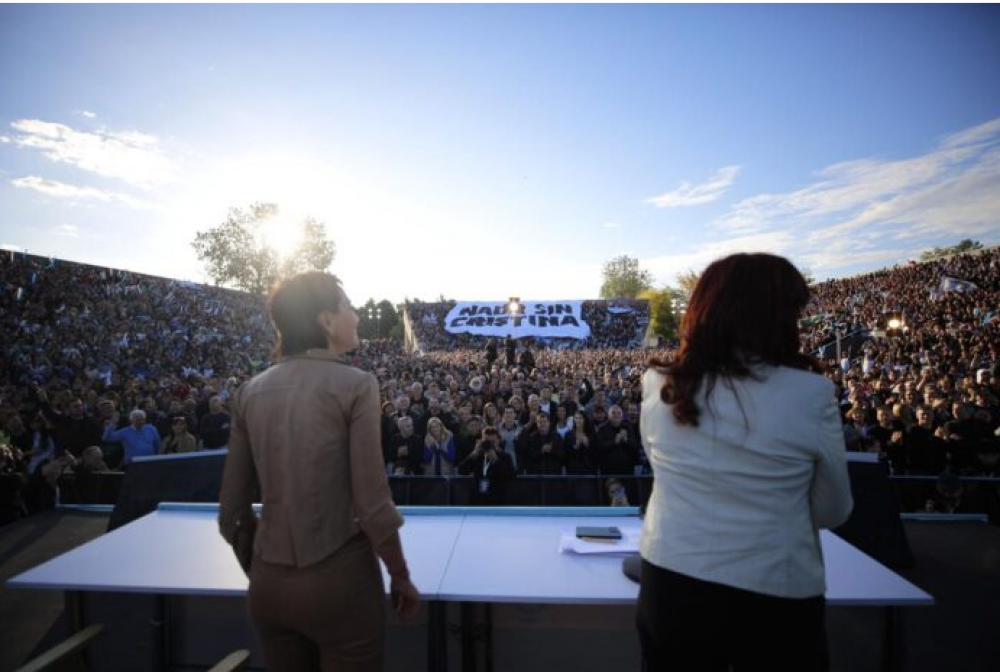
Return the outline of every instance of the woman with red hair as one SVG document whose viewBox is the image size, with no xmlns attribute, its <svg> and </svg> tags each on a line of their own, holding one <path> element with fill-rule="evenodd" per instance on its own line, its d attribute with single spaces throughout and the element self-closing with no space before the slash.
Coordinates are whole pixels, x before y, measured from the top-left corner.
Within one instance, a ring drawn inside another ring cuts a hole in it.
<svg viewBox="0 0 1000 672">
<path fill-rule="evenodd" d="M 654 361 L 644 377 L 641 433 L 656 477 L 643 528 L 641 583 L 637 623 L 647 670 L 827 670 L 828 664 L 824 612 L 825 575 L 818 530 L 843 524 L 852 508 L 842 427 L 832 382 L 819 374 L 820 364 L 800 351 L 798 321 L 810 292 L 800 272 L 787 259 L 767 254 L 737 254 L 712 262 L 698 281 L 683 319 L 680 350 L 673 362 Z"/>
</svg>

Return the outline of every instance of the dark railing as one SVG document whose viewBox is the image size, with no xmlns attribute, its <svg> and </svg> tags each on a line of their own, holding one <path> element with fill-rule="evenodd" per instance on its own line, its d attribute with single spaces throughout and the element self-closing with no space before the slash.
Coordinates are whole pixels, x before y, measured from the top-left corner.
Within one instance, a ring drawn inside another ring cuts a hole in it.
<svg viewBox="0 0 1000 672">
<path fill-rule="evenodd" d="M 593 475 L 579 475 L 563 476 L 521 475 L 505 484 L 503 502 L 509 506 L 599 506 L 609 504 L 605 491 L 605 483 L 608 477 Z M 396 505 L 457 506 L 470 504 L 475 481 L 469 476 L 393 476 L 388 479 Z M 651 494 L 652 476 L 613 476 L 624 486 L 630 505 L 640 505 L 646 502 Z"/>
<path fill-rule="evenodd" d="M 953 501 L 954 508 L 945 512 L 952 513 L 975 513 L 986 514 L 992 522 L 1000 524 L 1000 478 L 992 477 L 960 476 L 957 481 L 961 486 L 961 491 L 953 494 L 958 496 Z M 942 493 L 938 492 L 939 477 L 931 475 L 892 475 L 889 479 L 898 498 L 900 511 L 906 513 L 921 513 L 926 511 L 927 501 L 942 500 Z"/>
<path fill-rule="evenodd" d="M 600 506 L 609 504 L 605 491 L 606 476 L 588 475 L 520 475 L 506 485 L 505 504 L 512 506 Z M 389 481 L 394 501 L 399 505 L 458 506 L 470 504 L 474 485 L 472 476 L 391 476 Z M 59 501 L 63 504 L 116 504 L 124 477 L 123 471 L 92 474 L 84 480 L 70 474 L 59 479 Z M 1000 523 L 1000 478 L 963 476 L 959 478 L 962 489 L 954 513 L 985 513 L 992 522 Z M 921 513 L 925 511 L 927 502 L 941 496 L 937 492 L 939 478 L 935 476 L 896 475 L 888 477 L 898 500 L 900 512 Z M 651 494 L 652 476 L 613 476 L 622 483 L 631 506 L 645 504 Z"/>
<path fill-rule="evenodd" d="M 57 504 L 116 504 L 126 473 L 119 471 L 90 473 L 84 476 L 75 474 L 62 475 L 59 479 L 57 485 Z"/>
</svg>

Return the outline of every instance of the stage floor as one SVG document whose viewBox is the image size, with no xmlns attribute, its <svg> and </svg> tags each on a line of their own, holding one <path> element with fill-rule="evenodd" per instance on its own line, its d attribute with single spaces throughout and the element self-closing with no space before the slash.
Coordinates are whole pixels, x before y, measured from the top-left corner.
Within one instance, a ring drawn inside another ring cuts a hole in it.
<svg viewBox="0 0 1000 672">
<path fill-rule="evenodd" d="M 906 527 L 917 561 L 917 568 L 898 572 L 937 598 L 935 607 L 907 610 L 905 637 L 907 670 L 957 669 L 975 671 L 1000 669 L 1000 644 L 995 637 L 995 623 L 1000 622 L 1000 603 L 994 599 L 1000 592 L 1000 528 L 983 523 L 906 522 Z M 69 512 L 49 512 L 0 529 L 0 585 L 13 576 L 103 534 L 107 524 L 108 514 Z M 67 628 L 63 615 L 64 601 L 58 591 L 0 589 L 0 670 L 10 669 L 65 636 Z M 833 670 L 877 670 L 882 623 L 877 609 L 839 607 L 828 610 L 830 640 Z M 623 645 L 634 646 L 633 633 L 626 628 L 609 636 L 621 638 Z M 134 669 L 146 669 L 149 660 L 146 653 L 137 650 Z M 418 665 L 412 669 L 422 669 L 422 656 L 404 657 Z M 599 661 L 594 661 L 594 670 L 599 669 Z"/>
</svg>

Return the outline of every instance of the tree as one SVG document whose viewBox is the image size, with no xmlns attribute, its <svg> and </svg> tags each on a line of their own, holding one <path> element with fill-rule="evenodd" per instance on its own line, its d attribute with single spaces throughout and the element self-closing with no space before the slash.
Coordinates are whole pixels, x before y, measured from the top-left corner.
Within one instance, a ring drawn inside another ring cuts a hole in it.
<svg viewBox="0 0 1000 672">
<path fill-rule="evenodd" d="M 639 267 L 639 261 L 626 255 L 621 255 L 604 264 L 602 273 L 603 281 L 600 291 L 600 298 L 604 299 L 619 298 L 635 298 L 644 290 L 653 289 L 653 278 L 650 272 Z"/>
<path fill-rule="evenodd" d="M 654 335 L 661 336 L 665 342 L 676 338 L 679 324 L 677 313 L 674 309 L 675 302 L 683 299 L 682 291 L 669 287 L 664 287 L 660 289 L 648 289 L 641 292 L 637 298 L 646 299 L 650 302 L 650 329 Z"/>
<path fill-rule="evenodd" d="M 334 243 L 327 237 L 325 229 L 322 223 L 312 217 L 306 217 L 302 224 L 302 238 L 292 254 L 283 260 L 282 275 L 292 275 L 296 273 L 312 270 L 326 271 L 332 262 L 336 252 Z"/>
<path fill-rule="evenodd" d="M 273 223 L 279 212 L 277 205 L 269 203 L 254 203 L 246 209 L 231 208 L 225 221 L 216 227 L 197 233 L 192 245 L 200 261 L 205 263 L 207 273 L 217 285 L 231 286 L 258 294 L 266 292 L 282 277 L 307 270 L 327 270 L 335 255 L 335 244 L 327 238 L 323 225 L 311 217 L 302 222 L 302 238 L 298 246 L 284 257 L 268 242 L 264 234 L 265 227 Z"/>
<path fill-rule="evenodd" d="M 982 243 L 971 239 L 964 239 L 954 246 L 948 247 L 935 247 L 929 250 L 925 250 L 920 257 L 920 261 L 931 261 L 951 256 L 984 249 Z"/>
<path fill-rule="evenodd" d="M 690 269 L 677 275 L 676 278 L 678 286 L 677 290 L 685 303 L 689 300 L 701 275 Z"/>
<path fill-rule="evenodd" d="M 401 319 L 394 305 L 386 299 L 376 302 L 372 297 L 361 307 L 355 309 L 360 319 L 359 328 L 359 336 L 364 339 L 387 338 L 401 338 L 402 329 L 396 329 L 401 323 Z M 398 333 L 399 337 L 393 336 Z"/>
</svg>

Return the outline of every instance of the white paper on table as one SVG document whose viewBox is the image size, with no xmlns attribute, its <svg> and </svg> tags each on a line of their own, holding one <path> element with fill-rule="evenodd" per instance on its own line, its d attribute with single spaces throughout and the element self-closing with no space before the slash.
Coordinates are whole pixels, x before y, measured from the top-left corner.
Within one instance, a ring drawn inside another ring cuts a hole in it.
<svg viewBox="0 0 1000 672">
<path fill-rule="evenodd" d="M 640 526 L 633 528 L 620 528 L 622 533 L 622 539 L 615 542 L 596 542 L 577 538 L 574 531 L 563 531 L 561 535 L 559 549 L 561 553 L 590 554 L 634 554 L 639 552 L 639 544 L 641 532 Z"/>
</svg>

